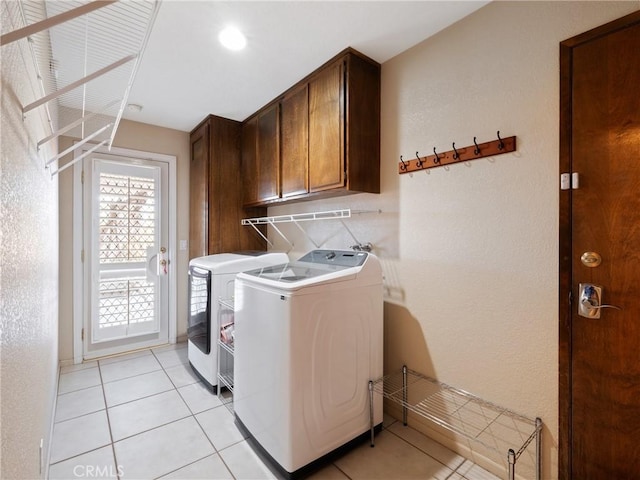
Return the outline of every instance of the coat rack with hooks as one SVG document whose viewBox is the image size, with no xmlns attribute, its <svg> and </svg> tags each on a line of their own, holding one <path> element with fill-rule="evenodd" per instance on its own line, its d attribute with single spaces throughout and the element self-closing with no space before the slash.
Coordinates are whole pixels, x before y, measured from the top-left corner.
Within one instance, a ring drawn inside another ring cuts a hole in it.
<svg viewBox="0 0 640 480">
<path fill-rule="evenodd" d="M 279 223 L 293 223 L 316 248 L 320 248 L 323 242 L 319 243 L 313 240 L 299 223 L 309 221 L 338 219 L 356 244 L 349 247 L 354 250 L 367 251 L 371 251 L 372 247 L 371 243 L 361 243 L 347 226 L 342 219 L 351 218 L 352 214 L 377 213 L 381 213 L 381 210 L 370 211 L 366 210 L 358 211 L 353 211 L 350 209 L 341 209 L 337 210 L 305 213 L 267 217 L 247 218 L 241 220 L 241 224 L 247 226 L 251 226 L 273 249 L 274 245 L 257 227 L 259 225 L 270 225 L 275 231 L 289 246 L 289 251 L 295 246 L 276 225 Z"/>
<path fill-rule="evenodd" d="M 423 157 L 419 157 L 419 152 L 416 152 L 416 159 L 405 160 L 400 155 L 400 161 L 398 165 L 398 173 L 402 174 L 459 163 L 502 154 L 512 152 L 516 150 L 516 136 L 501 138 L 498 130 L 497 135 L 498 139 L 491 141 L 478 144 L 475 136 L 473 139 L 473 145 L 462 147 L 456 147 L 454 141 L 452 145 L 452 150 L 444 152 L 438 152 L 434 146 L 433 150 L 434 154 Z"/>
</svg>

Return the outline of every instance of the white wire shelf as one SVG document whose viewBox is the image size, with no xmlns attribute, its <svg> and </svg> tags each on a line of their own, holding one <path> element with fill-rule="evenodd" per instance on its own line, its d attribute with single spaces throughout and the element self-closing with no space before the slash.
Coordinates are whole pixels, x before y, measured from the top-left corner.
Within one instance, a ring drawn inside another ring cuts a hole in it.
<svg viewBox="0 0 640 480">
<path fill-rule="evenodd" d="M 341 209 L 341 210 L 337 210 L 318 212 L 303 213 L 288 215 L 242 219 L 242 225 L 260 225 L 282 223 L 319 220 L 351 218 L 351 209 Z"/>
<path fill-rule="evenodd" d="M 515 478 L 515 464 L 530 444 L 535 440 L 536 452 L 533 460 L 537 479 L 540 479 L 540 442 L 542 423 L 539 418 L 530 418 L 482 399 L 468 392 L 448 385 L 404 367 L 402 371 L 396 372 L 371 382 L 371 409 L 373 409 L 373 393 L 377 393 L 403 407 L 403 423 L 407 426 L 407 412 L 412 412 L 447 430 L 459 435 L 501 455 L 507 453 L 507 466 L 509 473 L 509 480 Z M 373 428 L 371 434 L 371 443 L 373 446 Z"/>
<path fill-rule="evenodd" d="M 371 251 L 372 247 L 371 243 L 361 243 L 355 236 L 345 223 L 343 219 L 352 218 L 352 214 L 381 213 L 381 210 L 369 211 L 363 210 L 353 211 L 350 209 L 340 209 L 335 210 L 316 212 L 309 212 L 296 214 L 242 219 L 241 224 L 245 226 L 250 226 L 273 248 L 273 244 L 258 227 L 265 225 L 270 226 L 289 246 L 289 251 L 295 246 L 287 237 L 276 225 L 282 223 L 293 223 L 316 248 L 320 248 L 322 244 L 317 242 L 309 236 L 305 229 L 298 223 L 320 220 L 339 220 L 344 228 L 354 241 L 356 243 L 349 248 L 357 250 Z"/>
<path fill-rule="evenodd" d="M 52 133 L 37 142 L 38 148 L 61 135 L 65 135 L 80 139 L 71 150 L 80 147 L 89 140 L 110 148 L 127 102 L 130 91 L 160 5 L 160 0 L 95 1 L 81 0 L 58 1 L 54 0 L 20 0 L 15 4 L 21 18 L 22 26 L 11 31 L 2 30 L 2 45 L 18 41 L 27 42 L 40 86 L 40 98 L 22 108 L 23 116 L 40 107 L 45 109 Z M 60 155 L 45 160 L 45 167 L 50 169 L 52 177 L 60 172 L 56 165 Z M 76 156 L 74 163 L 82 158 Z"/>
</svg>

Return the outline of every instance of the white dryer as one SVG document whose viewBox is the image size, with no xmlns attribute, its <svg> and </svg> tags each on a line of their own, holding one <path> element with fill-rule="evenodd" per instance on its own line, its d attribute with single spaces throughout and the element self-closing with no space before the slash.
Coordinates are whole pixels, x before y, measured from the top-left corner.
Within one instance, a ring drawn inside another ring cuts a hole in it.
<svg viewBox="0 0 640 480">
<path fill-rule="evenodd" d="M 383 376 L 383 297 L 381 266 L 377 258 L 366 252 L 314 250 L 295 262 L 243 272 L 237 276 L 235 287 L 234 409 L 237 423 L 244 430 L 280 473 L 291 478 L 308 473 L 327 457 L 352 445 L 369 434 L 370 420 L 368 381 Z M 382 403 L 376 402 L 374 414 L 374 425 L 382 424 Z"/>
<path fill-rule="evenodd" d="M 229 299 L 234 296 L 234 281 L 237 274 L 242 271 L 272 265 L 280 264 L 288 261 L 288 256 L 284 253 L 250 252 L 216 254 L 192 259 L 189 264 L 189 306 L 187 335 L 188 333 L 188 359 L 193 369 L 207 384 L 212 390 L 216 392 L 218 362 L 216 345 L 220 333 L 217 326 L 218 304 L 218 298 Z"/>
</svg>

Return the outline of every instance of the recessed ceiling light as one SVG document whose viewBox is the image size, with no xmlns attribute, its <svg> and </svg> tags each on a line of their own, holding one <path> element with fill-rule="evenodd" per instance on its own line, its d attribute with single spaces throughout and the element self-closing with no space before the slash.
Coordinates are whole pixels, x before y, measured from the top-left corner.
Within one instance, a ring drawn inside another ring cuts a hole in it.
<svg viewBox="0 0 640 480">
<path fill-rule="evenodd" d="M 129 111 L 134 112 L 141 112 L 143 108 L 143 106 L 138 104 L 129 103 L 126 107 Z"/>
<path fill-rule="evenodd" d="M 237 28 L 229 26 L 231 27 L 227 27 L 221 31 L 218 37 L 223 46 L 231 50 L 237 51 L 243 49 L 246 45 L 247 41 L 245 36 Z"/>
</svg>

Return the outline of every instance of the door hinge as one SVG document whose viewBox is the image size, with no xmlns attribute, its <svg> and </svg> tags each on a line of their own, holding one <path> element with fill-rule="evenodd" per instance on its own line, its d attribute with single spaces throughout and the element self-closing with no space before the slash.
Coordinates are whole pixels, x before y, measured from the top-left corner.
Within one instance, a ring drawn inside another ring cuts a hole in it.
<svg viewBox="0 0 640 480">
<path fill-rule="evenodd" d="M 81 183 L 84 184 L 85 176 L 85 172 L 83 169 L 81 172 Z"/>
<path fill-rule="evenodd" d="M 578 189 L 579 187 L 579 172 L 574 172 L 572 173 L 561 173 L 560 186 L 561 190 Z"/>
<path fill-rule="evenodd" d="M 82 250 L 81 251 L 81 261 L 83 264 L 85 257 L 85 253 L 84 249 Z"/>
<path fill-rule="evenodd" d="M 82 328 L 81 333 L 81 340 L 84 341 L 84 334 L 85 330 L 86 329 Z"/>
</svg>

